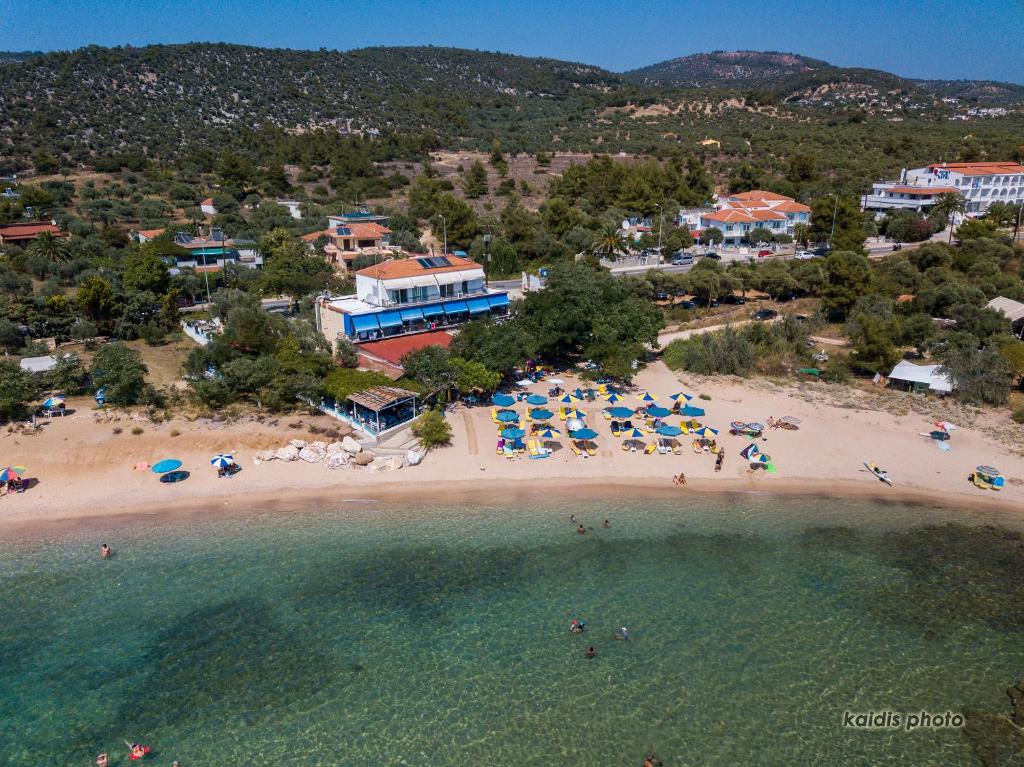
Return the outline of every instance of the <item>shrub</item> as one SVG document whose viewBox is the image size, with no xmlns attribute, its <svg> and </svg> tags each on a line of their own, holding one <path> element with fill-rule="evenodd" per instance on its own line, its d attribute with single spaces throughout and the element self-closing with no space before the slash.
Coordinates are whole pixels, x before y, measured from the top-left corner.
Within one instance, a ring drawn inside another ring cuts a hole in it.
<svg viewBox="0 0 1024 767">
<path fill-rule="evenodd" d="M 698 394 L 698 398 L 705 401 L 709 401 L 712 399 L 711 396 L 703 393 L 699 395 Z"/>
<path fill-rule="evenodd" d="M 1012 414 L 1012 418 L 1014 422 L 1019 423 L 1024 423 L 1024 407 L 1021 407 L 1014 410 Z"/>
<path fill-rule="evenodd" d="M 131 433 L 136 436 L 141 434 L 144 433 L 144 429 L 142 427 L 136 426 L 131 429 Z"/>
<path fill-rule="evenodd" d="M 179 436 L 180 436 L 180 431 L 176 429 L 172 429 L 169 433 L 169 436 L 172 438 Z"/>
<path fill-rule="evenodd" d="M 843 360 L 831 362 L 823 372 L 822 379 L 831 383 L 846 383 L 850 377 L 849 365 Z"/>
<path fill-rule="evenodd" d="M 118 435 L 122 433 L 123 432 L 122 428 L 118 426 L 113 428 L 112 432 L 114 435 Z"/>
<path fill-rule="evenodd" d="M 434 410 L 429 410 L 422 414 L 412 427 L 412 432 L 419 440 L 426 449 L 450 444 L 452 436 L 451 428 L 441 412 Z"/>
</svg>

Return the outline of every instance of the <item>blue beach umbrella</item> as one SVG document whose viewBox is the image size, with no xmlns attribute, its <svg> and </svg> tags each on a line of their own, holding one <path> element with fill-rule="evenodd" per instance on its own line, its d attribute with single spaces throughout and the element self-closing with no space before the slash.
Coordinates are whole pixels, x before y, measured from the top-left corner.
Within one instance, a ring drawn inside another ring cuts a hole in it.
<svg viewBox="0 0 1024 767">
<path fill-rule="evenodd" d="M 626 432 L 621 435 L 622 436 L 629 439 L 643 439 L 645 435 L 643 431 L 637 428 L 633 428 L 633 429 Z"/>
<path fill-rule="evenodd" d="M 597 431 L 587 428 L 583 428 L 569 433 L 573 439 L 584 440 L 592 440 L 598 437 Z"/>
<path fill-rule="evenodd" d="M 693 433 L 704 437 L 718 434 L 718 430 L 707 426 L 703 426 L 698 429 L 696 429 Z"/>
<path fill-rule="evenodd" d="M 670 399 L 674 401 L 679 401 L 681 398 L 685 401 L 690 401 L 693 396 L 680 392 L 670 395 Z"/>
<path fill-rule="evenodd" d="M 502 438 L 514 440 L 523 438 L 526 433 L 523 429 L 511 427 L 502 430 L 501 434 Z"/>
<path fill-rule="evenodd" d="M 605 397 L 608 402 L 613 404 L 618 402 L 622 400 L 623 398 L 615 392 L 612 392 Z"/>
<path fill-rule="evenodd" d="M 537 408 L 530 411 L 530 417 L 535 420 L 544 421 L 551 419 L 554 415 L 554 413 L 544 408 Z"/>
<path fill-rule="evenodd" d="M 515 403 L 515 399 L 510 395 L 498 392 L 492 396 L 492 403 L 500 407 L 507 407 L 511 406 Z"/>
<path fill-rule="evenodd" d="M 682 434 L 682 429 L 676 426 L 664 425 L 656 429 L 656 433 L 662 436 L 671 437 L 675 437 Z"/>
<path fill-rule="evenodd" d="M 700 408 L 687 405 L 681 409 L 680 414 L 684 416 L 691 417 L 697 417 L 705 415 L 705 409 Z"/>
<path fill-rule="evenodd" d="M 566 419 L 582 419 L 586 418 L 586 413 L 577 409 L 575 409 L 566 411 Z"/>
<path fill-rule="evenodd" d="M 621 419 L 627 419 L 632 417 L 635 415 L 635 411 L 629 408 L 620 406 L 611 408 L 608 411 L 612 418 Z"/>
<path fill-rule="evenodd" d="M 540 438 L 545 439 L 553 439 L 561 436 L 561 432 L 559 430 L 552 427 L 548 427 L 543 430 L 539 433 Z"/>
<path fill-rule="evenodd" d="M 106 390 L 105 386 L 100 388 L 95 392 L 94 398 L 99 406 L 105 405 L 106 399 Z"/>
<path fill-rule="evenodd" d="M 565 404 L 571 404 L 579 399 L 572 394 L 568 393 L 559 399 L 559 402 Z"/>
<path fill-rule="evenodd" d="M 56 408 L 65 403 L 65 397 L 57 395 L 59 396 L 52 396 L 43 401 L 42 406 L 43 408 L 50 409 Z"/>
<path fill-rule="evenodd" d="M 663 407 L 655 405 L 647 408 L 647 412 L 651 417 L 660 418 L 664 418 L 671 415 L 671 411 Z"/>
<path fill-rule="evenodd" d="M 648 403 L 652 403 L 658 400 L 656 396 L 648 392 L 644 392 L 638 398 L 643 402 Z"/>
<path fill-rule="evenodd" d="M 514 422 L 519 420 L 519 416 L 517 412 L 513 410 L 500 410 L 497 415 L 498 420 L 505 423 Z"/>
<path fill-rule="evenodd" d="M 219 454 L 210 459 L 210 464 L 216 468 L 225 468 L 235 462 L 232 454 Z"/>
<path fill-rule="evenodd" d="M 151 470 L 155 473 L 162 474 L 174 471 L 182 466 L 182 461 L 175 459 L 164 459 L 152 466 Z"/>
<path fill-rule="evenodd" d="M 526 401 L 529 405 L 539 406 L 548 404 L 548 398 L 542 395 L 538 394 L 532 394 L 527 397 Z"/>
</svg>

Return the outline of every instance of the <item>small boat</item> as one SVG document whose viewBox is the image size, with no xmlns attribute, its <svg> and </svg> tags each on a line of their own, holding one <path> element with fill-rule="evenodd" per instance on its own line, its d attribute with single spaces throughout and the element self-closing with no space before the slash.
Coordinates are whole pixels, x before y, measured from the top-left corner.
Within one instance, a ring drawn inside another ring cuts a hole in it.
<svg viewBox="0 0 1024 767">
<path fill-rule="evenodd" d="M 875 476 L 882 482 L 892 487 L 892 482 L 887 473 L 887 472 L 881 469 L 873 462 L 867 462 L 865 461 L 863 465 Z"/>
</svg>

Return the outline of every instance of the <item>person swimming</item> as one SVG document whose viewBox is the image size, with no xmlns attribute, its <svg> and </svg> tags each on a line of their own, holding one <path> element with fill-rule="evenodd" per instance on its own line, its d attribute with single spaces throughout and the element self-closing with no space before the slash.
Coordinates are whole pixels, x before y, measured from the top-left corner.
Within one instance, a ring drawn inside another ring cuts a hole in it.
<svg viewBox="0 0 1024 767">
<path fill-rule="evenodd" d="M 106 543 L 102 544 L 100 549 L 101 559 L 106 559 L 111 557 L 112 553 L 112 550 Z"/>
<path fill-rule="evenodd" d="M 627 627 L 623 626 L 614 634 L 614 639 L 622 641 L 629 641 L 630 639 L 629 633 Z"/>
<path fill-rule="evenodd" d="M 97 756 L 95 762 L 98 767 L 108 767 L 108 756 L 106 753 L 102 753 Z"/>
<path fill-rule="evenodd" d="M 572 633 L 581 634 L 585 631 L 586 627 L 585 619 L 578 619 L 574 618 L 570 625 L 570 630 Z"/>
<path fill-rule="evenodd" d="M 581 523 L 578 527 L 577 532 L 580 534 L 585 534 L 586 530 L 582 524 Z"/>
<path fill-rule="evenodd" d="M 605 519 L 602 525 L 603 528 L 607 529 L 611 527 L 610 521 L 607 519 Z"/>
<path fill-rule="evenodd" d="M 584 656 L 589 659 L 596 657 L 596 649 L 592 646 L 588 648 Z"/>
</svg>

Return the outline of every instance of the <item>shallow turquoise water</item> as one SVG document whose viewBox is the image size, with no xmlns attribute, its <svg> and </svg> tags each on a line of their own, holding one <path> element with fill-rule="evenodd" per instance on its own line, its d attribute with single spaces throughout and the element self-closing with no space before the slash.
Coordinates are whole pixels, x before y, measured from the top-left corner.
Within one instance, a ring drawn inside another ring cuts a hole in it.
<svg viewBox="0 0 1024 767">
<path fill-rule="evenodd" d="M 1007 711 L 1003 689 L 1024 670 L 1024 539 L 1015 531 L 984 525 L 992 519 L 926 508 L 791 499 L 687 496 L 683 501 L 536 504 L 535 508 L 389 508 L 343 503 L 336 509 L 202 521 L 142 522 L 6 544 L 0 565 L 0 765 L 87 764 L 102 750 L 127 766 L 122 740 L 137 740 L 154 746 L 153 764 L 210 765 L 639 765 L 652 744 L 666 765 L 803 764 L 979 765 L 962 730 L 858 731 L 842 727 L 844 710 Z M 119 555 L 103 563 L 96 555 L 100 540 L 112 542 Z M 625 623 L 635 636 L 629 643 L 611 641 L 612 631 Z M 566 631 L 575 615 L 589 621 L 583 638 Z M 574 511 L 591 529 L 581 537 L 567 518 Z M 592 643 L 599 657 L 583 658 Z"/>
</svg>

